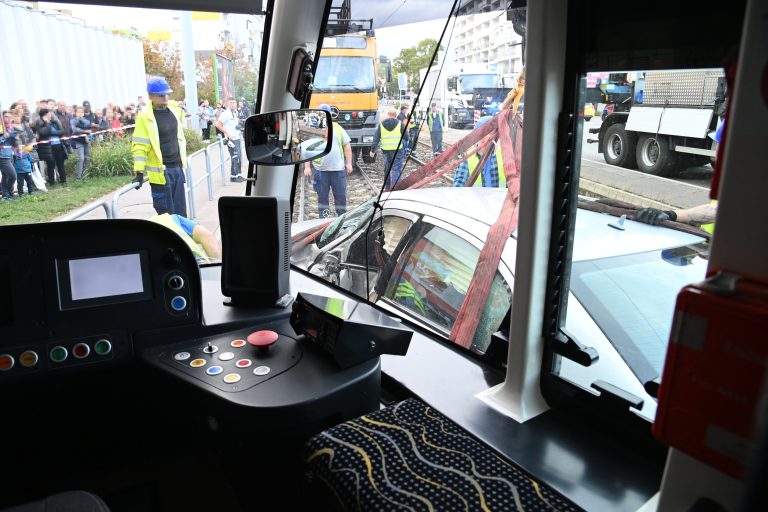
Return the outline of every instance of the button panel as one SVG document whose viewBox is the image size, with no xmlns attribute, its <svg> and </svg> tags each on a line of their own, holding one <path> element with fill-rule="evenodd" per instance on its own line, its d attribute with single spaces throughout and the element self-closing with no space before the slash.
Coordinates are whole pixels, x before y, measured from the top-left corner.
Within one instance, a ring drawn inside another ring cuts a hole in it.
<svg viewBox="0 0 768 512">
<path fill-rule="evenodd" d="M 302 356 L 302 348 L 293 337 L 270 331 L 261 331 L 253 330 L 187 341 L 176 345 L 161 356 L 163 362 L 192 377 L 220 390 L 228 392 L 240 392 L 266 381 L 288 370 L 298 363 Z M 248 336 L 259 331 L 258 337 L 270 338 L 270 343 L 276 340 L 267 350 L 263 347 L 247 342 Z"/>
</svg>

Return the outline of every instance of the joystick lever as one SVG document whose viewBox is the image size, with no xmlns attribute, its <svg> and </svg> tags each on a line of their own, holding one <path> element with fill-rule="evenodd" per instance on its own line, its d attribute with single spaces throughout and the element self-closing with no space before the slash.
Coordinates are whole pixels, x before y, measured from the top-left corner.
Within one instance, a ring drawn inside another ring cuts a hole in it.
<svg viewBox="0 0 768 512">
<path fill-rule="evenodd" d="M 256 331 L 248 335 L 246 339 L 248 343 L 257 349 L 257 355 L 262 357 L 267 355 L 270 346 L 274 344 L 278 340 L 279 336 L 276 332 L 268 330 L 259 330 L 261 331 Z"/>
</svg>

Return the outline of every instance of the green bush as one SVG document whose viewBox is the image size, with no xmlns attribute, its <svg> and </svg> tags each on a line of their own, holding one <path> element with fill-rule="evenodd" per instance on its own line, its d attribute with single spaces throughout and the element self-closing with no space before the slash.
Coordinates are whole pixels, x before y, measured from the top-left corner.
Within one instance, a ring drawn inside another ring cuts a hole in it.
<svg viewBox="0 0 768 512">
<path fill-rule="evenodd" d="M 118 176 L 129 176 L 133 174 L 133 161 L 131 153 L 131 139 L 129 135 L 124 138 L 91 143 L 91 160 L 89 168 L 84 172 L 85 176 L 99 176 L 103 177 Z M 187 155 L 201 149 L 205 146 L 200 134 L 190 129 L 185 129 Z M 65 163 L 66 172 L 68 177 L 72 178 L 76 177 L 77 153 L 73 151 L 68 157 Z"/>
<path fill-rule="evenodd" d="M 91 143 L 91 157 L 90 166 L 84 171 L 84 176 L 96 176 L 105 177 L 129 175 L 133 174 L 133 164 L 130 149 L 131 147 L 130 138 L 118 139 Z M 65 163 L 65 168 L 68 177 L 73 178 L 76 176 L 77 154 L 74 150 L 68 157 Z"/>
<path fill-rule="evenodd" d="M 203 141 L 201 134 L 197 131 L 189 128 L 185 128 L 184 132 L 186 140 L 186 147 L 187 155 L 189 155 L 196 151 L 202 149 L 206 145 Z"/>
</svg>

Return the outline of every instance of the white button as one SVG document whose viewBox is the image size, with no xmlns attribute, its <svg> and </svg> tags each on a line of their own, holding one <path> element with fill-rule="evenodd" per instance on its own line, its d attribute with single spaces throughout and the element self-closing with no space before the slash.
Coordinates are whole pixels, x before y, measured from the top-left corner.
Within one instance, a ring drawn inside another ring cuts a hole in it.
<svg viewBox="0 0 768 512">
<path fill-rule="evenodd" d="M 271 372 L 271 368 L 267 366 L 259 366 L 255 368 L 254 368 L 253 372 L 255 375 L 262 376 L 266 375 Z"/>
<path fill-rule="evenodd" d="M 234 353 L 230 352 L 224 352 L 218 356 L 221 361 L 228 361 L 234 358 L 235 357 Z"/>
<path fill-rule="evenodd" d="M 192 356 L 189 352 L 179 352 L 174 355 L 174 359 L 178 361 L 183 361 L 188 359 Z"/>
</svg>

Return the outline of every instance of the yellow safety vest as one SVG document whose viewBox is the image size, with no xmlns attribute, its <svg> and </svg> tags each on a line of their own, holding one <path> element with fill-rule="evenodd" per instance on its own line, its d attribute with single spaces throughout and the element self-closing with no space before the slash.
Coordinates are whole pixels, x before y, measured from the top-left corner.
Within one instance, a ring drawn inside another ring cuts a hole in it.
<svg viewBox="0 0 768 512">
<path fill-rule="evenodd" d="M 506 179 L 503 164 L 503 158 L 501 149 L 499 144 L 494 144 L 495 148 L 494 153 L 497 161 L 499 189 L 506 187 Z M 469 178 L 479 162 L 479 158 L 476 153 L 467 159 L 469 169 L 468 174 L 468 180 Z M 481 173 L 480 179 L 476 180 L 473 186 L 478 187 L 485 186 L 482 180 L 483 176 Z"/>
<path fill-rule="evenodd" d="M 202 249 L 173 219 L 170 214 L 166 213 L 152 217 L 149 220 L 164 226 L 170 229 L 180 236 L 190 248 L 198 261 L 204 262 L 206 263 L 210 261 L 206 253 Z"/>
<path fill-rule="evenodd" d="M 133 159 L 133 166 L 134 172 L 146 173 L 150 183 L 163 185 L 167 182 L 164 173 L 165 167 L 163 163 L 159 137 L 159 133 L 152 106 L 148 105 L 136 116 L 134 132 L 132 137 L 131 152 Z M 168 106 L 177 118 L 177 134 L 182 168 L 186 169 L 186 141 L 183 128 L 183 113 L 177 102 L 171 101 Z"/>
<path fill-rule="evenodd" d="M 432 131 L 433 125 L 433 116 L 431 112 L 427 114 L 427 122 L 429 129 L 430 133 Z M 439 111 L 438 115 L 439 117 L 441 128 L 445 129 L 445 124 L 444 115 L 442 111 Z"/>
<path fill-rule="evenodd" d="M 398 122 L 392 130 L 388 130 L 384 127 L 383 123 L 380 124 L 381 146 L 381 150 L 396 150 L 398 146 L 400 140 L 401 134 L 400 130 L 402 123 Z"/>
<path fill-rule="evenodd" d="M 421 296 L 419 295 L 409 281 L 403 280 L 398 283 L 395 293 L 395 298 L 411 298 L 417 308 L 422 314 L 426 313 Z"/>
</svg>

